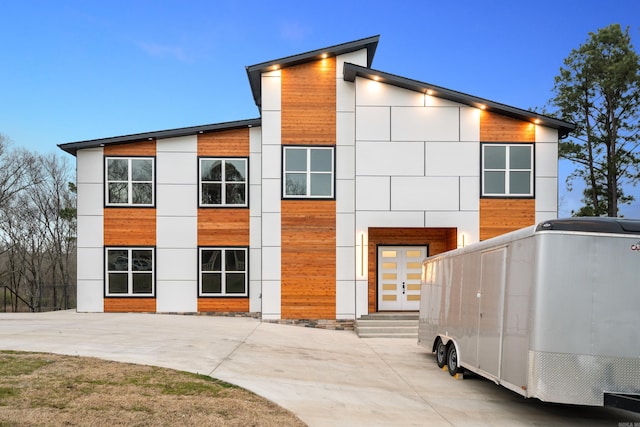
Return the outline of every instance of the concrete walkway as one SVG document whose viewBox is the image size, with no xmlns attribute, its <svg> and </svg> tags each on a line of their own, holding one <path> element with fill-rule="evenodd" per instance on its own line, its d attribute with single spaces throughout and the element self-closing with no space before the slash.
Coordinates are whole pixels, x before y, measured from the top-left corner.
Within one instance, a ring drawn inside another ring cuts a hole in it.
<svg viewBox="0 0 640 427">
<path fill-rule="evenodd" d="M 250 318 L 140 314 L 85 314 L 66 311 L 49 313 L 0 313 L 0 350 L 21 350 L 97 357 L 110 360 L 152 365 L 205 374 L 239 385 L 271 400 L 295 413 L 310 426 L 518 426 L 542 425 L 617 426 L 621 423 L 640 426 L 640 416 L 629 412 L 607 409 L 545 404 L 535 400 L 527 400 L 486 380 L 474 378 L 457 381 L 436 367 L 434 356 L 411 339 L 359 339 L 353 332 L 324 330 L 266 323 Z"/>
</svg>

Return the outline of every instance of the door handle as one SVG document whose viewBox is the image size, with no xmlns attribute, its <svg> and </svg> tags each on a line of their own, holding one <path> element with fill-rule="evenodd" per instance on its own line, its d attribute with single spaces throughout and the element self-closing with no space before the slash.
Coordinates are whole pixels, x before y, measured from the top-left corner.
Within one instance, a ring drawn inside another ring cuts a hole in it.
<svg viewBox="0 0 640 427">
<path fill-rule="evenodd" d="M 402 284 L 403 296 L 405 293 L 405 282 L 402 282 Z"/>
</svg>

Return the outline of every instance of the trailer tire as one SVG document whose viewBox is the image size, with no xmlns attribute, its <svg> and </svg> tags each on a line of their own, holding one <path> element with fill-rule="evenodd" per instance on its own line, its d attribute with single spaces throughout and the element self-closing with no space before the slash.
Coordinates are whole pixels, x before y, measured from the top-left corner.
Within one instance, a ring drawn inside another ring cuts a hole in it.
<svg viewBox="0 0 640 427">
<path fill-rule="evenodd" d="M 447 360 L 447 368 L 450 375 L 453 376 L 460 372 L 460 368 L 458 364 L 458 358 L 457 351 L 455 346 L 452 342 L 449 347 L 446 360 Z"/>
<path fill-rule="evenodd" d="M 436 361 L 439 368 L 443 368 L 447 363 L 447 346 L 443 343 L 441 339 L 438 339 L 436 346 Z"/>
</svg>

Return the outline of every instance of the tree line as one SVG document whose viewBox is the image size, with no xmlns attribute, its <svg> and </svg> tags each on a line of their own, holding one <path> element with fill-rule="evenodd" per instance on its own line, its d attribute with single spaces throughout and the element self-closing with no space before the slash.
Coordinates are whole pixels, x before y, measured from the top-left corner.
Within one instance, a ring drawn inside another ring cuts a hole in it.
<svg viewBox="0 0 640 427">
<path fill-rule="evenodd" d="M 569 54 L 555 79 L 552 98 L 549 103 L 551 114 L 575 124 L 576 128 L 568 138 L 559 144 L 559 156 L 570 161 L 576 166 L 566 181 L 568 190 L 577 182 L 583 185 L 583 206 L 571 213 L 575 216 L 606 216 L 615 217 L 619 215 L 619 206 L 636 202 L 634 189 L 640 181 L 640 57 L 633 47 L 628 27 L 623 30 L 619 24 L 613 24 L 589 34 L 587 41 Z"/>
<path fill-rule="evenodd" d="M 76 193 L 73 172 L 68 160 L 57 153 L 41 154 L 13 146 L 7 138 L 0 133 L 0 311 L 6 307 L 7 311 L 25 310 L 26 306 L 35 311 L 70 308 L 75 307 L 76 257 Z"/>
</svg>

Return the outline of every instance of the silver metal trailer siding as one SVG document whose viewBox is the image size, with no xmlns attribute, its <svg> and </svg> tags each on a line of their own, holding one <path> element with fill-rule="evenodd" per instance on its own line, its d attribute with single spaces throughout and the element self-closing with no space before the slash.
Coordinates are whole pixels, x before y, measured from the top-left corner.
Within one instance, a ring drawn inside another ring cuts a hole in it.
<svg viewBox="0 0 640 427">
<path fill-rule="evenodd" d="M 524 396 L 552 402 L 602 406 L 604 392 L 640 393 L 640 221 L 609 219 L 571 219 L 550 221 L 427 259 L 424 263 L 419 328 L 419 342 L 434 352 L 437 339 L 456 347 L 458 365 L 488 378 Z M 621 222 L 627 229 L 612 232 Z"/>
</svg>

